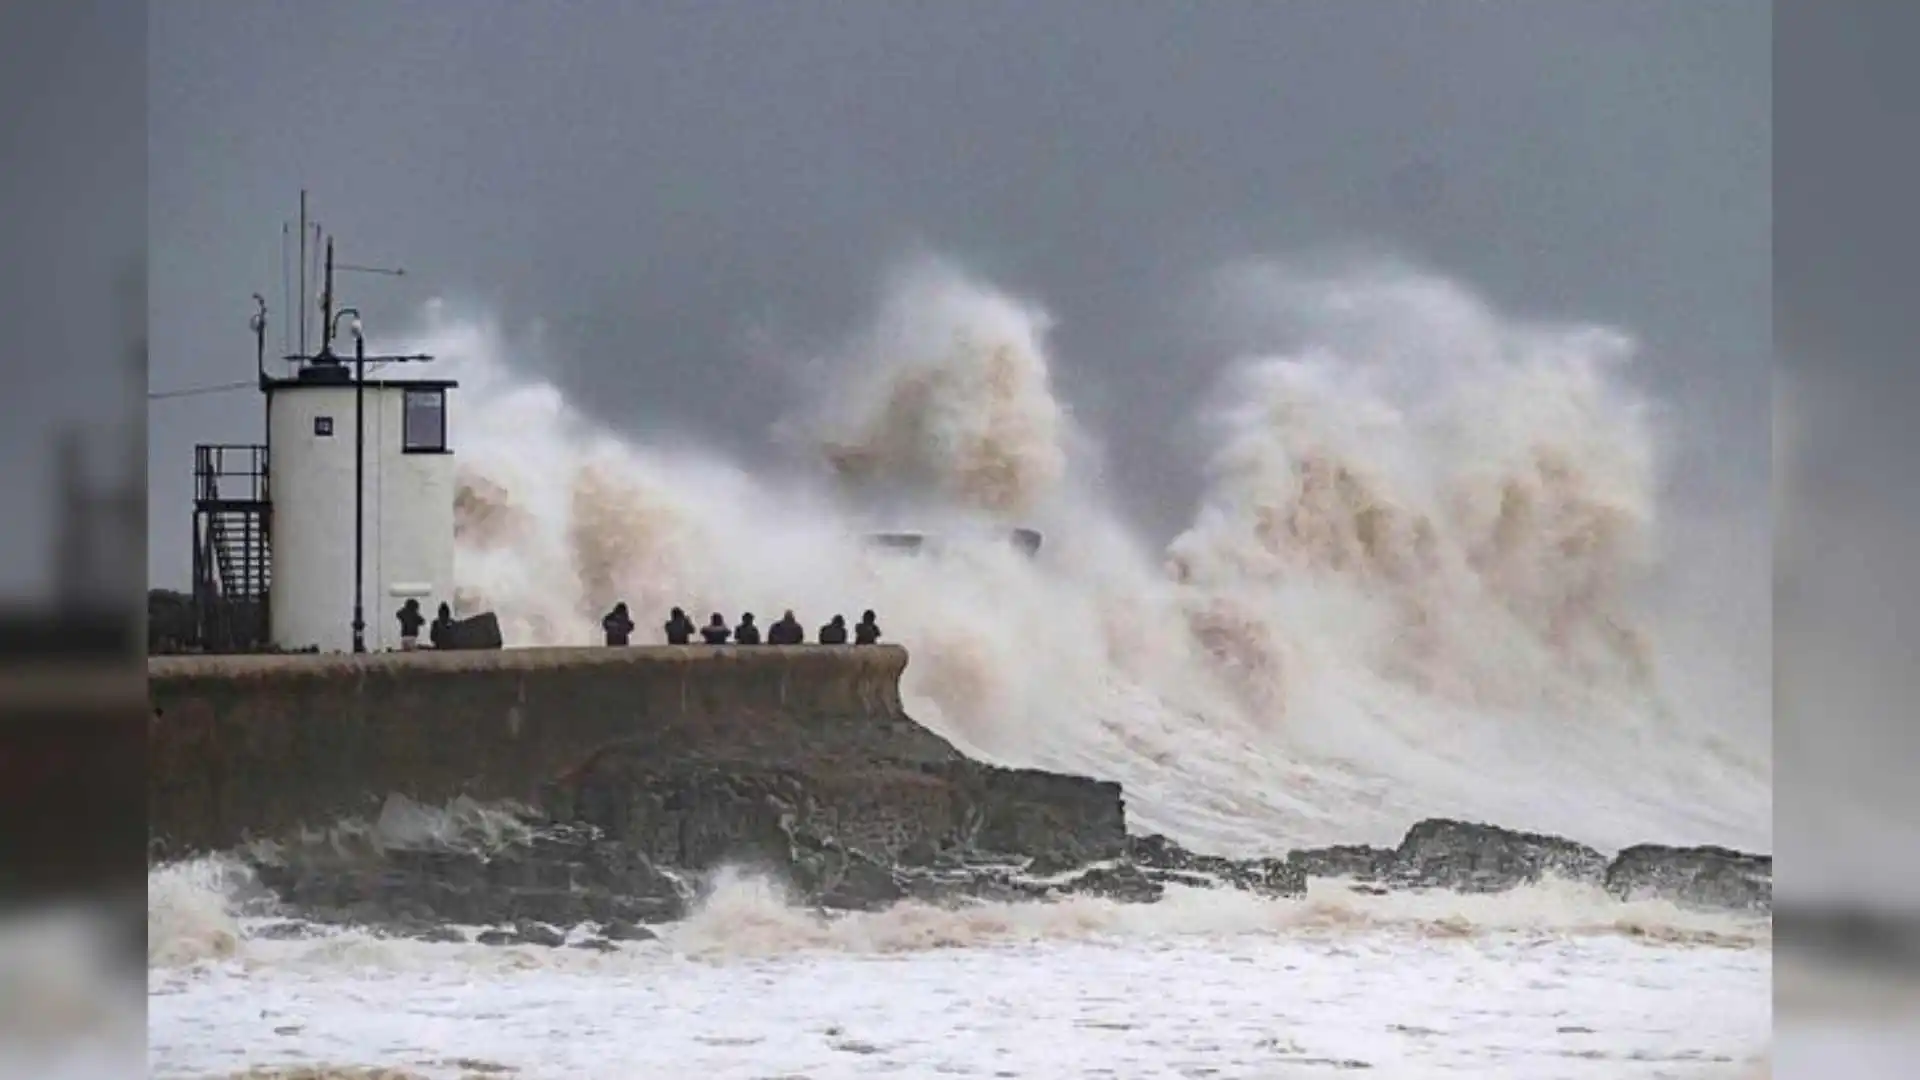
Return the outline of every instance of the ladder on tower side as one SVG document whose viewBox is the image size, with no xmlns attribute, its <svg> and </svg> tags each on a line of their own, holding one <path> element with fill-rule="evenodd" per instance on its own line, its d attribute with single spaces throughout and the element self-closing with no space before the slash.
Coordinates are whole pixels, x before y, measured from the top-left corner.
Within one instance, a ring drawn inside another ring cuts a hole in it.
<svg viewBox="0 0 1920 1080">
<path fill-rule="evenodd" d="M 271 539 L 272 520 L 267 447 L 259 444 L 204 444 L 195 447 L 195 500 L 193 550 L 193 603 L 197 645 L 210 653 L 261 651 L 270 644 Z"/>
</svg>

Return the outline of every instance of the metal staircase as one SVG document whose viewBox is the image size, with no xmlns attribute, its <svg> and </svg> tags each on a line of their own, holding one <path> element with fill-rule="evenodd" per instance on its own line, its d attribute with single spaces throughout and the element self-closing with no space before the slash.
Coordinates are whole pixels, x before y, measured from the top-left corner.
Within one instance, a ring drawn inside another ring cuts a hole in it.
<svg viewBox="0 0 1920 1080">
<path fill-rule="evenodd" d="M 199 646 L 208 652 L 238 652 L 262 649 L 270 643 L 271 529 L 267 447 L 257 444 L 204 444 L 195 447 L 195 499 L 193 559 L 195 628 Z"/>
</svg>

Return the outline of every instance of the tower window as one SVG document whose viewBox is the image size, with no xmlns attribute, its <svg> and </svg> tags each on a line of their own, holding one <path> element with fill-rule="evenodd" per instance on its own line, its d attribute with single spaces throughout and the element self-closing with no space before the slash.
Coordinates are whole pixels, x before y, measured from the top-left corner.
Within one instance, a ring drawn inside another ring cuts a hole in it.
<svg viewBox="0 0 1920 1080">
<path fill-rule="evenodd" d="M 333 418 L 329 416 L 316 416 L 313 420 L 313 432 L 316 437 L 331 437 L 334 432 Z"/>
<path fill-rule="evenodd" d="M 408 453 L 440 453 L 446 451 L 445 390 L 440 388 L 427 389 L 410 389 L 405 392 L 403 408 L 402 450 Z"/>
</svg>

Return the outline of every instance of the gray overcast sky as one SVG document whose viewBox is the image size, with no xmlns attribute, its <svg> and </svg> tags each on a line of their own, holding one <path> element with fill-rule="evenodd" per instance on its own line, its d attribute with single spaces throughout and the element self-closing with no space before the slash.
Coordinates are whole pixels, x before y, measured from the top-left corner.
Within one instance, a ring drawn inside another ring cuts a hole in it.
<svg viewBox="0 0 1920 1080">
<path fill-rule="evenodd" d="M 1746 0 L 1657 3 L 969 3 L 706 4 L 170 0 L 151 9 L 151 384 L 159 390 L 249 377 L 248 293 L 280 303 L 280 228 L 305 185 L 351 261 L 405 265 L 407 280 L 354 279 L 352 301 L 389 326 L 431 294 L 481 300 L 513 328 L 544 322 L 552 376 L 614 426 L 640 431 L 664 417 L 735 433 L 747 453 L 787 404 L 780 381 L 756 377 L 746 332 L 767 324 L 799 339 L 846 330 L 860 316 L 883 267 L 915 245 L 948 252 L 1056 313 L 1065 393 L 1109 443 L 1129 512 L 1161 532 L 1191 508 L 1192 463 L 1124 433 L 1181 421 L 1223 358 L 1196 348 L 1181 310 L 1199 279 L 1227 259 L 1356 242 L 1389 247 L 1462 279 L 1511 311 L 1617 322 L 1648 343 L 1648 380 L 1695 412 L 1718 495 L 1764 512 L 1771 362 L 1769 7 Z M 186 580 L 191 448 L 194 442 L 259 438 L 257 401 L 244 394 L 154 403 L 150 416 L 151 574 L 158 585 Z"/>
</svg>

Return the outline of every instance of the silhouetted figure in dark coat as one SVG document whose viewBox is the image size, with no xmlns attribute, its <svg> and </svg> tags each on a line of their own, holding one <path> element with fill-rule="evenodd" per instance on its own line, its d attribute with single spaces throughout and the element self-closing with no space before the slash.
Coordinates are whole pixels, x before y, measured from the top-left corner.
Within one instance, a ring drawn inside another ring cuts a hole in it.
<svg viewBox="0 0 1920 1080">
<path fill-rule="evenodd" d="M 420 610 L 418 598 L 408 598 L 396 614 L 400 629 L 401 648 L 406 652 L 416 649 L 420 630 L 427 620 Z"/>
<path fill-rule="evenodd" d="M 739 645 L 760 645 L 762 642 L 760 629 L 755 623 L 752 613 L 744 613 L 739 624 L 734 630 L 734 642 Z"/>
<path fill-rule="evenodd" d="M 876 645 L 882 636 L 878 626 L 875 613 L 871 610 L 867 610 L 863 614 L 861 621 L 854 627 L 855 645 Z"/>
<path fill-rule="evenodd" d="M 731 632 L 722 615 L 716 612 L 712 614 L 709 623 L 701 629 L 701 636 L 705 643 L 712 645 L 722 645 L 728 642 Z"/>
<path fill-rule="evenodd" d="M 603 628 L 606 646 L 627 646 L 630 642 L 630 637 L 635 625 L 629 614 L 627 606 L 623 601 L 617 603 L 603 619 Z"/>
<path fill-rule="evenodd" d="M 436 617 L 429 627 L 429 641 L 435 649 L 443 649 L 447 647 L 454 622 L 448 603 L 443 602 L 438 605 Z"/>
<path fill-rule="evenodd" d="M 804 643 L 804 630 L 790 609 L 783 614 L 782 618 L 769 628 L 766 641 L 770 645 L 790 646 Z"/>
<path fill-rule="evenodd" d="M 845 645 L 848 641 L 848 632 L 843 615 L 835 614 L 829 623 L 821 627 L 818 633 L 818 642 L 823 645 Z"/>
<path fill-rule="evenodd" d="M 680 607 L 674 607 L 671 611 L 669 620 L 663 625 L 668 643 L 672 645 L 686 645 L 690 643 L 697 628 Z"/>
</svg>

